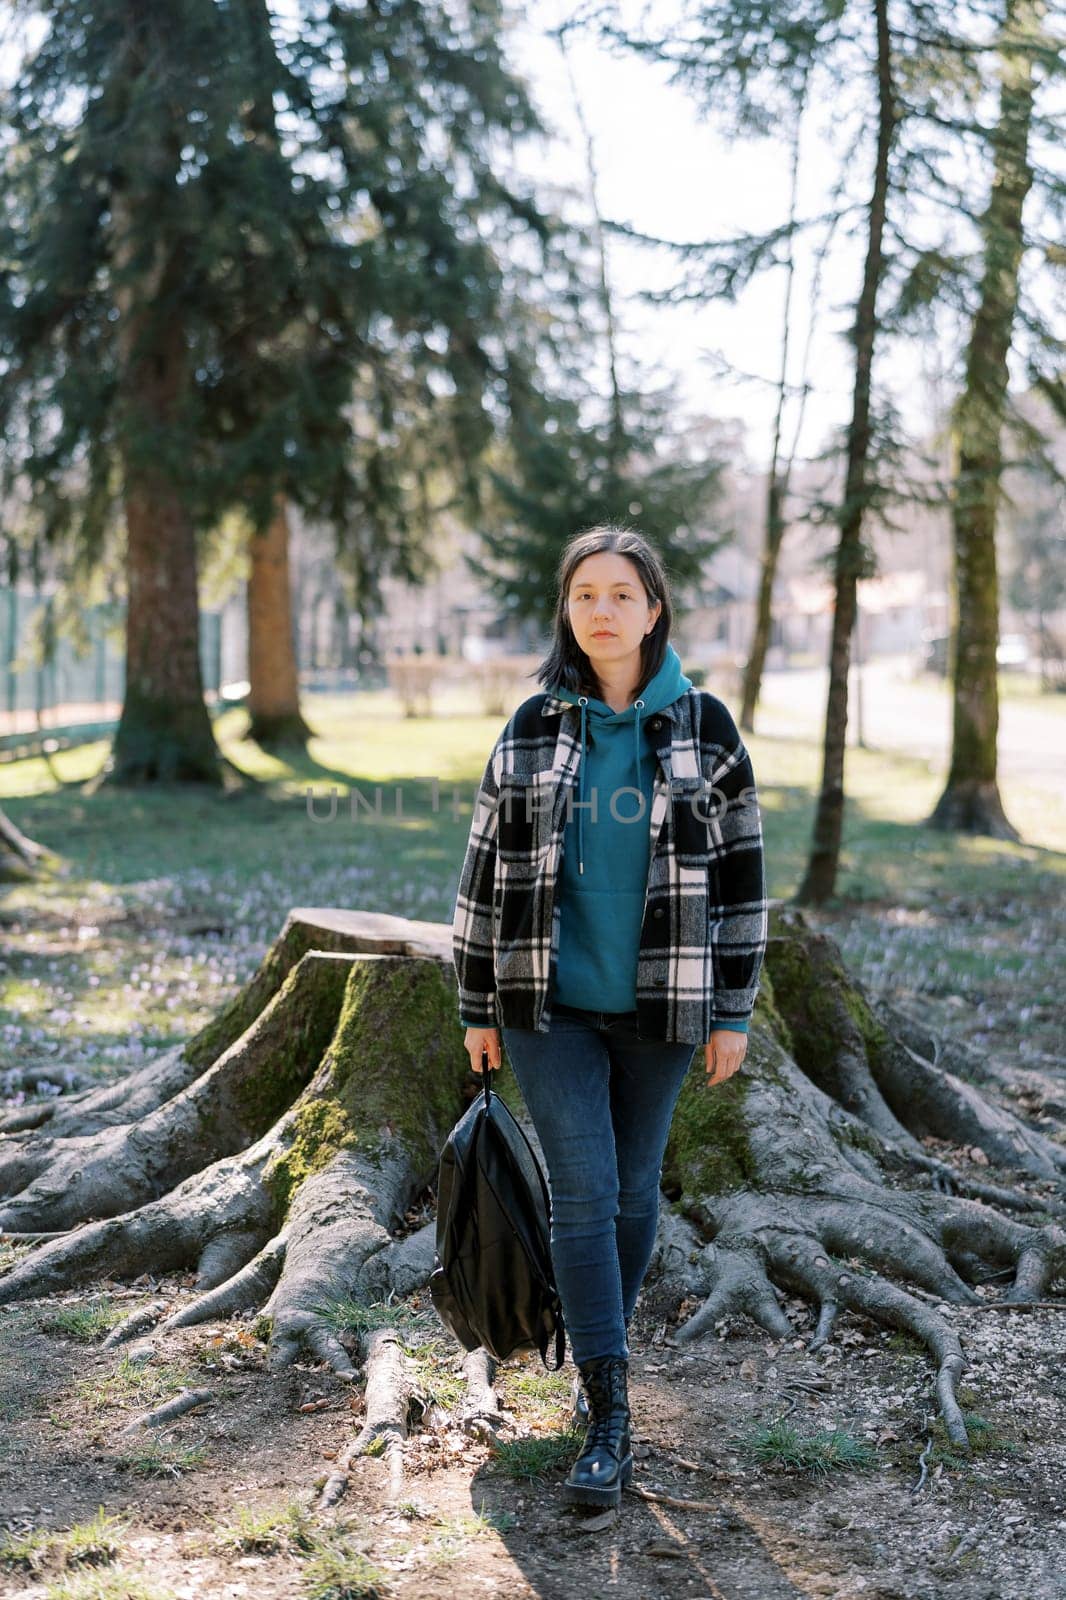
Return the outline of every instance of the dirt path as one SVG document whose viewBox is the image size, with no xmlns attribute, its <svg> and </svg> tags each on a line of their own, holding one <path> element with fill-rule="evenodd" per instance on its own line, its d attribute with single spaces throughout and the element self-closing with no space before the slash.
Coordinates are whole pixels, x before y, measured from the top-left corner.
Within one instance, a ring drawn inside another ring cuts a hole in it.
<svg viewBox="0 0 1066 1600">
<path fill-rule="evenodd" d="M 611 1595 L 625 1600 L 680 1596 L 718 1600 L 851 1600 L 1051 1600 L 1066 1593 L 1061 1551 L 1066 1543 L 1066 1316 L 1059 1312 L 1001 1313 L 953 1309 L 971 1365 L 961 1394 L 978 1448 L 968 1463 L 953 1459 L 936 1428 L 930 1475 L 920 1494 L 912 1493 L 935 1407 L 927 1359 L 855 1318 L 842 1317 L 834 1343 L 813 1357 L 802 1348 L 811 1317 L 793 1302 L 796 1344 L 776 1344 L 738 1324 L 696 1351 L 663 1347 L 662 1330 L 643 1322 L 634 1344 L 632 1390 L 638 1447 L 636 1487 L 701 1504 L 689 1510 L 626 1495 L 619 1518 L 597 1532 L 558 1503 L 561 1468 L 534 1483 L 514 1480 L 486 1444 L 469 1440 L 451 1419 L 412 1435 L 402 1494 L 390 1499 L 383 1461 L 364 1457 L 352 1470 L 348 1494 L 334 1513 L 307 1513 L 337 1451 L 358 1429 L 361 1394 L 311 1366 L 270 1375 L 252 1330 L 238 1322 L 174 1333 L 133 1377 L 125 1354 L 59 1335 L 88 1308 L 113 1317 L 147 1295 L 181 1299 L 190 1285 L 167 1281 L 68 1301 L 16 1306 L 0 1312 L 0 1519 L 1 1595 L 116 1600 L 378 1596 L 385 1600 L 444 1600 L 457 1592 L 552 1600 Z M 743 1439 L 783 1415 L 801 1437 L 836 1428 L 871 1448 L 873 1465 L 817 1479 L 755 1458 Z M 508 1362 L 497 1382 L 523 1436 L 543 1439 L 564 1427 L 570 1368 L 545 1378 L 538 1358 Z M 90 1567 L 54 1542 L 26 1560 L 24 1535 L 62 1532 L 91 1519 L 99 1507 L 121 1519 L 112 1560 Z M 183 1384 L 214 1389 L 218 1400 L 152 1436 L 119 1434 L 126 1420 Z M 450 1352 L 432 1380 L 443 1402 L 456 1385 Z"/>
</svg>

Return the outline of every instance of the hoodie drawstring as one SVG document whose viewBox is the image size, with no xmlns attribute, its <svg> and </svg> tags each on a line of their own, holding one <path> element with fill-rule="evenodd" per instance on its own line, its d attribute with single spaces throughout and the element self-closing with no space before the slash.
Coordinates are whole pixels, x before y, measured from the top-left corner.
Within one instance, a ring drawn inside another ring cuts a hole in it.
<svg viewBox="0 0 1066 1600">
<path fill-rule="evenodd" d="M 586 709 L 588 701 L 588 696 L 580 696 L 577 701 L 580 708 L 580 744 L 578 826 L 577 832 L 578 852 L 578 870 L 583 876 L 583 832 L 586 756 Z M 641 729 L 640 718 L 645 702 L 639 698 L 633 704 L 635 709 L 634 728 L 634 746 L 637 774 L 637 789 L 642 793 L 641 738 Z"/>
<path fill-rule="evenodd" d="M 586 709 L 589 697 L 581 696 L 578 701 L 580 708 L 580 753 L 579 776 L 578 837 L 578 852 L 579 874 L 583 874 L 583 840 L 584 794 L 586 759 Z"/>
<path fill-rule="evenodd" d="M 635 710 L 634 729 L 635 751 L 637 774 L 637 789 L 642 793 L 640 719 L 640 717 L 644 704 L 643 700 L 638 698 L 634 703 Z"/>
</svg>

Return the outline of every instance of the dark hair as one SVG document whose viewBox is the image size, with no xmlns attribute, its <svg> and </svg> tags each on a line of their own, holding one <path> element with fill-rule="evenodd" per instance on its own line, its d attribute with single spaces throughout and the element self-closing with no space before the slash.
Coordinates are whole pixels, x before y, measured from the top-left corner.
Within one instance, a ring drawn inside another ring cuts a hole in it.
<svg viewBox="0 0 1066 1600">
<path fill-rule="evenodd" d="M 568 616 L 567 599 L 571 580 L 576 567 L 587 557 L 600 552 L 612 552 L 628 558 L 637 569 L 650 606 L 660 600 L 661 609 L 655 624 L 641 643 L 641 670 L 636 692 L 640 694 L 664 661 L 672 620 L 672 609 L 667 576 L 661 559 L 644 535 L 633 529 L 603 523 L 573 536 L 562 550 L 557 570 L 558 592 L 554 615 L 552 647 L 533 675 L 543 687 L 555 686 L 599 698 L 602 691 L 587 653 L 578 645 Z"/>
</svg>

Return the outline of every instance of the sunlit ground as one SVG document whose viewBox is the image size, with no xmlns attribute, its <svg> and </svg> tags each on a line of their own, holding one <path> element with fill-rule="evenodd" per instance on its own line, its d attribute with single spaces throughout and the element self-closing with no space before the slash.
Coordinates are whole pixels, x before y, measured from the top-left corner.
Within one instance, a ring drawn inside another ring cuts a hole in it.
<svg viewBox="0 0 1066 1600">
<path fill-rule="evenodd" d="M 6 937 L 0 968 L 0 1042 L 7 1065 L 60 1059 L 108 1075 L 189 1034 L 255 968 L 292 905 L 339 905 L 449 922 L 474 794 L 504 715 L 488 714 L 457 690 L 437 699 L 437 716 L 407 719 L 393 695 L 309 696 L 307 716 L 315 732 L 305 759 L 277 760 L 241 738 L 245 712 L 227 711 L 215 726 L 226 756 L 263 785 L 240 793 L 80 791 L 107 755 L 103 743 L 0 767 L 2 802 L 20 827 L 64 856 L 64 876 L 5 889 L 0 916 Z M 1043 787 L 1003 773 L 1003 803 L 1026 841 L 1019 845 L 946 836 L 921 826 L 940 792 L 942 776 L 930 762 L 896 751 L 850 749 L 847 760 L 848 809 L 837 903 L 819 914 L 863 977 L 924 1015 L 1020 1060 L 1040 1061 L 1058 1053 L 1056 954 L 1062 948 L 1066 821 Z M 748 740 L 762 799 L 770 895 L 790 898 L 805 868 L 821 756 L 816 738 L 755 735 Z M 1049 708 L 1048 748 L 1063 724 L 1057 696 Z"/>
</svg>

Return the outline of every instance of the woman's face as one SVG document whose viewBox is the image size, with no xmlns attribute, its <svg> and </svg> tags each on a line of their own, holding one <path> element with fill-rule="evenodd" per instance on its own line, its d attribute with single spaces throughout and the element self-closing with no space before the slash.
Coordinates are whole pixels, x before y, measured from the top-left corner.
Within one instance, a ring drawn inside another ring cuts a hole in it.
<svg viewBox="0 0 1066 1600">
<path fill-rule="evenodd" d="M 570 581 L 567 599 L 568 614 L 575 637 L 598 673 L 600 666 L 618 666 L 630 664 L 634 681 L 639 675 L 639 653 L 644 636 L 653 629 L 661 610 L 659 600 L 650 606 L 636 566 L 630 559 L 615 552 L 603 551 L 584 558 L 575 569 Z"/>
</svg>

